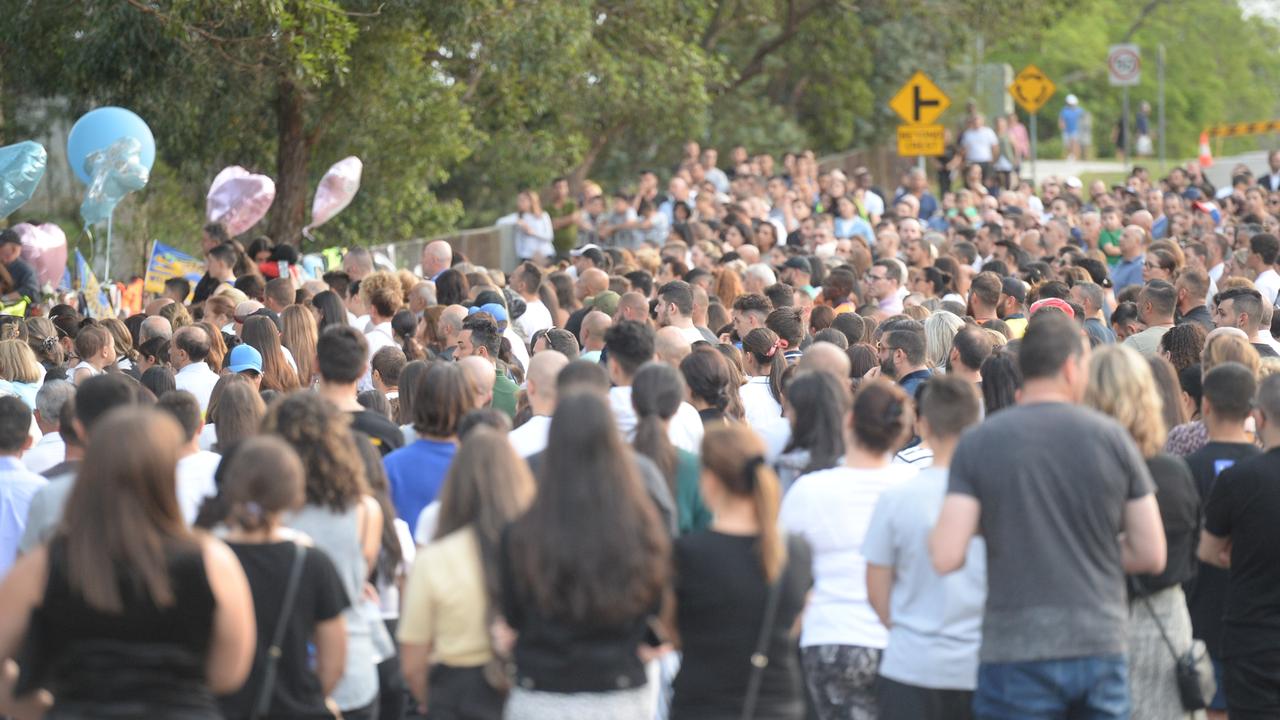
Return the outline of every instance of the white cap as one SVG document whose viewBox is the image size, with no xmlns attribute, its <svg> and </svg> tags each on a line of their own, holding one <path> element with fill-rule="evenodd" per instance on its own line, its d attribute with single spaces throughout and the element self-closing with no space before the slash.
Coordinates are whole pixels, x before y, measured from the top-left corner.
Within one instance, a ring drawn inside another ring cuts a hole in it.
<svg viewBox="0 0 1280 720">
<path fill-rule="evenodd" d="M 1073 106 L 1078 104 L 1078 98 L 1073 94 L 1069 94 L 1066 99 L 1066 103 Z"/>
<path fill-rule="evenodd" d="M 1079 189 L 1083 187 L 1082 182 L 1078 177 L 1074 176 L 1070 176 L 1066 178 L 1065 183 L 1066 186 L 1072 188 Z"/>
</svg>

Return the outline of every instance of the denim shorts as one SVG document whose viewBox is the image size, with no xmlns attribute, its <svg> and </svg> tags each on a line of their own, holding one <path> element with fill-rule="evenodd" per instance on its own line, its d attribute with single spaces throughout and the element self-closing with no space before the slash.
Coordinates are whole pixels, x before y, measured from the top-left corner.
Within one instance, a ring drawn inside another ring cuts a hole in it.
<svg viewBox="0 0 1280 720">
<path fill-rule="evenodd" d="M 981 720 L 1033 720 L 1043 718 L 1068 718 L 1072 720 L 1126 720 L 1130 715 L 1127 661 L 1123 655 L 1002 663 L 982 663 L 979 668 L 978 685 L 974 701 L 974 715 Z"/>
</svg>

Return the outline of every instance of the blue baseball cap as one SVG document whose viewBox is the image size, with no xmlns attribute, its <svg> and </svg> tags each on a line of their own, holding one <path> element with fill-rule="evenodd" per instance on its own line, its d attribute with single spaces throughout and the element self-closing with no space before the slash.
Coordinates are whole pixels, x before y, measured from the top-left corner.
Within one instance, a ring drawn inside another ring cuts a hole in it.
<svg viewBox="0 0 1280 720">
<path fill-rule="evenodd" d="M 236 373 L 251 371 L 261 374 L 263 370 L 263 362 L 262 357 L 258 350 L 250 345 L 243 343 L 230 350 L 227 365 L 229 370 Z"/>
<path fill-rule="evenodd" d="M 480 312 L 484 312 L 490 314 L 495 320 L 499 324 L 508 322 L 509 317 L 506 309 L 501 305 L 497 303 L 488 303 L 477 307 L 473 306 L 468 310 L 468 315 L 473 315 Z"/>
</svg>

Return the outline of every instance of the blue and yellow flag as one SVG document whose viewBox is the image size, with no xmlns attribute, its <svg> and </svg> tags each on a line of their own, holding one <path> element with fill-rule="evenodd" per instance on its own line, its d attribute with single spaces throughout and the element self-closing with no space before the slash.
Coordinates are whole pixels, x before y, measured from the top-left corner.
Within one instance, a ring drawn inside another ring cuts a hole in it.
<svg viewBox="0 0 1280 720">
<path fill-rule="evenodd" d="M 108 296 L 101 286 L 81 252 L 77 249 L 75 254 L 76 268 L 80 286 L 80 291 L 89 316 L 95 319 L 102 319 L 115 316 L 115 314 L 111 307 Z"/>
<path fill-rule="evenodd" d="M 158 294 L 163 293 L 165 281 L 171 278 L 182 277 L 190 281 L 193 288 L 200 280 L 204 272 L 204 263 L 198 259 L 157 241 L 154 240 L 145 275 L 144 292 Z"/>
</svg>

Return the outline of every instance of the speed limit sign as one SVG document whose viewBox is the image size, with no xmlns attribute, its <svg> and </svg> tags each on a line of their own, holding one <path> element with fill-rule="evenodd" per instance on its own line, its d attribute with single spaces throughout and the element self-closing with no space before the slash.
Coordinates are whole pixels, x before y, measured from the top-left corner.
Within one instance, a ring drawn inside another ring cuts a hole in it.
<svg viewBox="0 0 1280 720">
<path fill-rule="evenodd" d="M 1110 86 L 1135 86 L 1139 84 L 1141 65 L 1140 49 L 1137 45 L 1129 44 L 1119 44 L 1110 46 L 1107 61 Z"/>
</svg>

